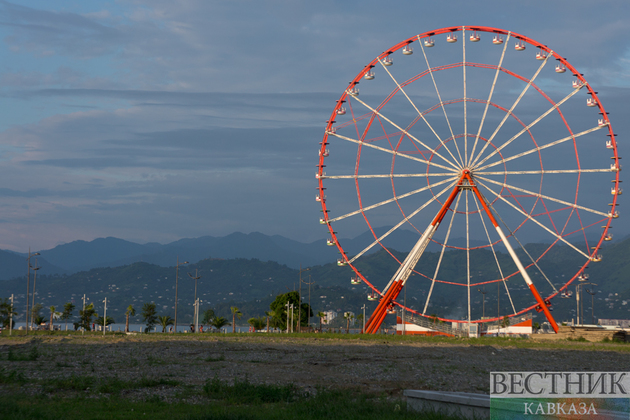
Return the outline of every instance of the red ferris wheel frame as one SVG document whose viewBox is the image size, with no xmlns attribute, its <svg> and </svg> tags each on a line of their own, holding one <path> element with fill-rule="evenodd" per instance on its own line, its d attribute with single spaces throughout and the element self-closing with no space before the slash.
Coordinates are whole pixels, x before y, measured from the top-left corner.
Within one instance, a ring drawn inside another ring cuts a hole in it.
<svg viewBox="0 0 630 420">
<path fill-rule="evenodd" d="M 608 236 L 608 232 L 612 220 L 617 214 L 616 209 L 618 196 L 621 192 L 619 185 L 619 173 L 620 169 L 618 152 L 614 134 L 607 114 L 597 94 L 583 77 L 567 60 L 545 45 L 521 34 L 497 28 L 481 26 L 456 26 L 431 31 L 416 35 L 401 42 L 380 54 L 366 66 L 349 84 L 348 88 L 344 91 L 333 110 L 327 124 L 324 138 L 320 145 L 318 168 L 316 176 L 318 180 L 318 199 L 321 203 L 323 216 L 320 222 L 327 225 L 331 238 L 328 242 L 337 246 L 341 254 L 340 265 L 349 265 L 366 285 L 379 294 L 379 305 L 367 324 L 365 332 L 373 333 L 378 329 L 385 316 L 387 310 L 395 306 L 403 307 L 396 299 L 406 280 L 402 281 L 394 278 L 384 290 L 380 290 L 366 279 L 352 263 L 352 259 L 347 254 L 339 243 L 338 236 L 331 223 L 334 219 L 329 218 L 329 210 L 326 203 L 324 181 L 327 177 L 324 171 L 324 162 L 328 154 L 329 136 L 334 136 L 336 131 L 334 126 L 336 117 L 343 108 L 343 104 L 352 96 L 357 84 L 371 72 L 373 68 L 380 64 L 396 51 L 405 49 L 413 42 L 431 41 L 431 37 L 442 34 L 453 36 L 457 32 L 469 31 L 473 33 L 479 32 L 492 34 L 496 37 L 507 36 L 506 43 L 511 38 L 517 39 L 517 43 L 526 43 L 536 48 L 548 59 L 553 58 L 574 75 L 579 88 L 586 88 L 592 100 L 598 108 L 601 116 L 598 126 L 607 128 L 609 140 L 613 154 L 611 169 L 615 177 L 613 181 L 615 186 L 610 210 L 607 217 L 588 226 L 583 226 L 583 230 L 595 224 L 604 223 L 603 232 L 597 244 L 587 251 L 590 257 L 576 274 L 558 290 L 543 298 L 538 293 L 533 285 L 526 281 L 536 300 L 536 304 L 527 307 L 509 316 L 515 316 L 536 309 L 544 312 L 552 327 L 556 330 L 555 322 L 548 309 L 550 299 L 567 289 L 570 284 L 583 274 L 590 261 L 597 261 L 601 259 L 598 252 L 603 242 Z M 397 88 L 401 89 L 407 85 L 430 73 L 461 66 L 480 67 L 504 72 L 522 81 L 528 83 L 552 105 L 560 116 L 571 136 L 574 135 L 559 106 L 541 89 L 531 80 L 500 66 L 468 62 L 461 62 L 448 65 L 431 68 L 404 82 Z M 353 121 L 369 118 L 368 126 L 372 124 L 375 116 L 399 90 L 396 89 L 368 114 L 358 116 L 353 113 Z M 478 195 L 474 180 L 464 171 L 458 185 L 464 181 L 473 186 L 472 190 Z M 452 203 L 452 199 L 444 202 L 439 216 L 443 217 Z M 486 202 L 480 196 L 479 198 L 487 215 L 492 219 L 492 211 L 486 206 Z M 521 124 L 535 143 L 535 140 L 524 123 L 513 114 L 511 116 Z M 358 179 L 355 179 L 360 208 L 363 214 Z M 469 320 L 465 322 L 484 322 L 497 321 L 499 317 L 482 320 Z M 440 100 L 440 104 L 426 111 L 425 115 L 445 103 Z M 358 138 L 359 149 L 363 146 L 366 139 Z M 454 199 L 460 189 L 456 186 L 451 195 Z M 499 280 L 474 283 L 472 286 L 491 283 Z M 383 247 L 397 262 L 402 264 L 387 248 Z M 506 109 L 494 103 L 489 104 L 506 112 Z M 406 309 L 421 316 L 427 316 L 407 307 Z M 512 190 L 509 192 L 517 203 L 519 201 Z M 463 321 L 444 318 L 438 318 L 441 320 L 459 322 Z M 543 257 L 555 243 L 545 250 L 539 259 Z M 366 218 L 369 229 L 376 236 L 370 223 Z M 336 127 L 338 129 L 353 123 L 349 122 Z M 525 219 L 514 231 L 518 230 L 528 219 Z M 536 262 L 532 262 L 523 268 L 530 268 Z M 577 205 L 577 190 L 575 202 L 571 204 Z M 471 98 L 462 99 L 462 101 L 471 101 Z M 414 120 L 419 121 L 421 115 Z M 436 153 L 433 149 L 431 157 Z M 534 211 L 535 204 L 530 213 Z M 524 269 L 519 273 L 524 274 Z M 515 272 L 511 276 L 519 274 Z M 394 188 L 392 177 L 392 187 Z"/>
</svg>

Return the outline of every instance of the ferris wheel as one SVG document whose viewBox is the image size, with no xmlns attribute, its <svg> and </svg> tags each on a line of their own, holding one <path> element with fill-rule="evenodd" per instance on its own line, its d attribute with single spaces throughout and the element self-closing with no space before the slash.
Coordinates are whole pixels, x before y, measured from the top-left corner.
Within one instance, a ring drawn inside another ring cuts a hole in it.
<svg viewBox="0 0 630 420">
<path fill-rule="evenodd" d="M 582 74 L 555 50 L 524 35 L 492 27 L 458 26 L 426 32 L 404 40 L 378 55 L 357 74 L 334 105 L 319 151 L 317 201 L 321 203 L 323 215 L 319 221 L 329 229 L 328 245 L 339 247 L 338 265 L 353 268 L 352 284 L 365 286 L 368 300 L 379 301 L 363 332 L 376 333 L 388 313 L 399 307 L 421 316 L 454 322 L 480 323 L 520 315 L 533 310 L 542 311 L 555 331 L 559 329 L 551 313 L 551 297 L 567 294 L 570 283 L 587 279 L 587 265 L 602 261 L 602 244 L 612 239 L 611 221 L 618 217 L 617 201 L 622 192 L 619 177 L 621 169 L 614 132 L 602 103 Z M 360 270 L 361 262 L 380 249 L 394 268 L 385 278 L 367 277 Z M 504 299 L 503 311 L 490 318 L 481 313 L 477 290 L 496 290 L 496 299 Z M 339 238 L 369 230 L 371 241 L 360 249 L 345 250 Z M 435 315 L 437 301 L 460 303 L 461 313 L 455 317 L 453 307 Z M 554 257 L 567 254 L 575 266 L 555 268 Z M 415 291 L 413 306 L 400 299 L 403 288 Z"/>
</svg>

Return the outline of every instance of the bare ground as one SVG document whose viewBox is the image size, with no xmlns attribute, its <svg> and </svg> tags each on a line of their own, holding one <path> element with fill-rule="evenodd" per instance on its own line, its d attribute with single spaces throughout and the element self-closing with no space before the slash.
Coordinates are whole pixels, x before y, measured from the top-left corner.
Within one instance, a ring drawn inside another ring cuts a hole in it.
<svg viewBox="0 0 630 420">
<path fill-rule="evenodd" d="M 206 334 L 199 336 L 178 335 L 90 336 L 61 335 L 0 338 L 0 372 L 21 371 L 31 385 L 21 392 L 41 393 L 43 383 L 73 375 L 101 378 L 116 377 L 127 382 L 144 378 L 161 378 L 177 381 L 180 385 L 128 390 L 122 396 L 141 399 L 153 394 L 168 399 L 177 396 L 194 400 L 205 381 L 216 377 L 229 381 L 246 378 L 253 383 L 295 384 L 309 392 L 320 387 L 356 388 L 399 397 L 404 389 L 424 389 L 481 393 L 489 393 L 489 372 L 494 371 L 618 371 L 630 366 L 629 345 L 564 342 L 561 346 L 547 343 L 524 348 L 505 342 L 488 345 L 481 340 L 398 340 L 390 338 L 367 340 L 308 337 L 287 337 L 280 335 L 230 335 Z M 36 345 L 39 355 L 36 361 L 8 361 L 9 349 L 13 354 L 26 355 Z M 11 385 L 0 385 L 0 391 L 7 389 Z"/>
</svg>

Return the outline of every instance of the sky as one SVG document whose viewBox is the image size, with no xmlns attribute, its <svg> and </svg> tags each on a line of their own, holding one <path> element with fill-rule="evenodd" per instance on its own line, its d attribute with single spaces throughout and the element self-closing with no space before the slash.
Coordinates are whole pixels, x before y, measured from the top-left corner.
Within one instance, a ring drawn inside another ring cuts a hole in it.
<svg viewBox="0 0 630 420">
<path fill-rule="evenodd" d="M 604 104 L 618 138 L 621 157 L 625 149 L 625 134 L 630 132 L 627 103 L 630 96 L 630 42 L 626 35 L 630 11 L 628 1 L 531 1 L 524 3 L 480 1 L 397 1 L 394 6 L 381 1 L 266 1 L 66 0 L 0 1 L 0 248 L 18 251 L 49 249 L 61 243 L 112 236 L 140 243 L 153 242 L 167 243 L 184 237 L 223 236 L 233 232 L 279 234 L 305 243 L 327 237 L 327 229 L 318 223 L 321 207 L 315 202 L 318 150 L 331 110 L 349 82 L 378 54 L 414 34 L 453 25 L 491 25 L 524 34 L 560 52 L 583 73 Z M 630 234 L 630 226 L 621 216 L 615 223 L 615 234 Z M 357 232 L 339 232 L 349 237 Z"/>
</svg>

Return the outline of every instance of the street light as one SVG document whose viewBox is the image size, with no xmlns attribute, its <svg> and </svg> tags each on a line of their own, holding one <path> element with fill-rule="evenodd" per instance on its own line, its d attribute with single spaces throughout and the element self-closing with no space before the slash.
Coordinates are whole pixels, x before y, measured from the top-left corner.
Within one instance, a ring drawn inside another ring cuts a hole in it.
<svg viewBox="0 0 630 420">
<path fill-rule="evenodd" d="M 39 253 L 35 253 L 31 254 L 30 250 L 30 246 L 29 249 L 27 261 L 27 282 L 26 305 L 26 328 L 25 332 L 27 336 L 29 328 L 29 300 L 30 294 L 29 290 L 30 282 L 30 271 L 31 267 L 30 262 L 30 258 L 33 256 L 40 255 Z"/>
<path fill-rule="evenodd" d="M 586 292 L 591 295 L 592 299 L 592 306 L 591 304 L 592 312 L 592 325 L 595 325 L 594 320 L 594 295 L 597 293 L 594 291 L 592 292 L 588 289 L 586 289 Z"/>
<path fill-rule="evenodd" d="M 32 294 L 32 298 L 31 309 L 35 307 L 34 300 L 35 300 L 36 286 L 36 279 L 37 271 L 42 267 L 39 267 L 37 263 L 37 259 L 36 257 L 36 262 L 34 267 L 31 267 L 31 268 L 34 272 L 34 280 Z M 31 324 L 33 321 L 32 316 L 31 318 Z"/>
<path fill-rule="evenodd" d="M 198 305 L 197 304 L 197 281 L 202 277 L 198 275 L 198 269 L 196 269 L 195 276 L 193 276 L 189 273 L 187 273 L 190 278 L 195 280 L 194 299 L 195 305 Z M 198 319 L 198 313 L 199 307 L 195 306 L 195 312 L 194 319 Z M 197 331 L 197 325 L 195 326 L 196 330 L 194 331 Z"/>
<path fill-rule="evenodd" d="M 177 330 L 177 315 L 178 295 L 178 271 L 179 265 L 188 264 L 188 261 L 187 261 L 180 263 L 177 255 L 176 274 L 176 282 L 175 303 L 175 311 L 174 322 L 175 326 L 174 330 L 176 334 Z"/>
<path fill-rule="evenodd" d="M 298 315 L 298 332 L 301 332 L 301 288 L 302 280 L 301 273 L 304 271 L 310 271 L 310 268 L 308 268 L 302 269 L 301 264 L 300 262 L 299 277 L 299 281 L 300 283 L 299 290 Z M 310 311 L 310 306 L 309 309 Z"/>
<path fill-rule="evenodd" d="M 582 315 L 583 303 L 581 305 L 580 298 L 580 292 L 582 287 L 586 285 L 596 285 L 596 284 L 588 282 L 589 283 L 580 283 L 576 285 L 576 294 L 577 316 L 577 325 L 581 325 L 581 321 L 583 317 Z"/>
<path fill-rule="evenodd" d="M 483 290 L 478 288 L 478 292 L 480 292 L 481 293 L 483 298 L 482 301 L 482 319 L 486 318 L 485 317 L 485 293 L 486 295 L 487 291 L 485 291 L 485 287 Z"/>
</svg>

